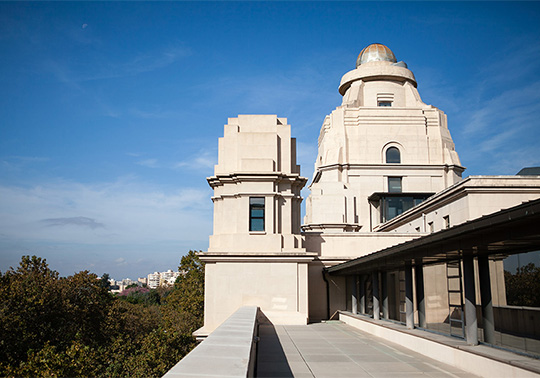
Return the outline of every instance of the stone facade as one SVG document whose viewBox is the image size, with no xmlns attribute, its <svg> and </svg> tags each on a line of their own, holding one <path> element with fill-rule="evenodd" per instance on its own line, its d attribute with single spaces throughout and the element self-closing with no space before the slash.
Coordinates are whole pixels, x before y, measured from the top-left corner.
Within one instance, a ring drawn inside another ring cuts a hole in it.
<svg viewBox="0 0 540 378">
<path fill-rule="evenodd" d="M 215 168 L 215 175 L 207 179 L 214 192 L 214 230 L 208 252 L 201 255 L 201 259 L 206 262 L 205 293 L 205 326 L 198 334 L 210 332 L 239 308 L 248 305 L 258 306 L 273 323 L 306 324 L 308 320 L 308 300 L 307 295 L 308 275 L 308 264 L 316 255 L 305 251 L 300 233 L 300 207 L 302 199 L 299 193 L 308 180 L 300 175 L 300 168 L 296 163 L 296 144 L 286 119 L 271 115 L 241 115 L 236 118 L 230 118 L 224 132 L 224 137 L 219 139 L 219 161 Z"/>
<path fill-rule="evenodd" d="M 361 51 L 356 68 L 343 76 L 339 88 L 343 103 L 324 119 L 319 138 L 314 178 L 310 185 L 311 195 L 307 198 L 304 225 L 300 225 L 301 190 L 308 180 L 300 176 L 300 168 L 296 163 L 296 146 L 286 119 L 271 115 L 242 115 L 230 119 L 219 142 L 219 162 L 208 182 L 214 190 L 214 229 L 208 252 L 199 255 L 206 262 L 205 325 L 197 334 L 208 334 L 241 306 L 257 306 L 275 324 L 299 324 L 326 319 L 335 311 L 346 308 L 346 283 L 344 277 L 324 275 L 324 268 L 387 248 L 540 196 L 540 177 L 472 177 L 462 181 L 463 167 L 454 146 L 444 112 L 421 101 L 414 75 L 386 46 L 374 44 Z"/>
</svg>

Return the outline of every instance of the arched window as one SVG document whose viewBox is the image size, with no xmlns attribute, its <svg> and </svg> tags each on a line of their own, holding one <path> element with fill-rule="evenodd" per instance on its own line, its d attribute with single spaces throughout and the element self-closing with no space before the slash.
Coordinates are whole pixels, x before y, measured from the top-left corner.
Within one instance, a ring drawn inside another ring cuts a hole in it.
<svg viewBox="0 0 540 378">
<path fill-rule="evenodd" d="M 401 163 L 400 154 L 400 152 L 398 148 L 394 147 L 389 147 L 386 151 L 386 163 Z"/>
</svg>

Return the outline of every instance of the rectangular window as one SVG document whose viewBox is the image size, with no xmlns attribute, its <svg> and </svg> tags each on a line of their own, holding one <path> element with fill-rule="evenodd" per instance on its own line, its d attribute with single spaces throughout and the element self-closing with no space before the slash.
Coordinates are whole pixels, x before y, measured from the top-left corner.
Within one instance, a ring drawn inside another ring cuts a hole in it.
<svg viewBox="0 0 540 378">
<path fill-rule="evenodd" d="M 388 177 L 388 192 L 393 193 L 398 193 L 402 192 L 402 178 L 400 177 Z"/>
<path fill-rule="evenodd" d="M 382 196 L 380 200 L 381 210 L 381 222 L 385 222 L 399 215 L 420 203 L 431 194 L 408 196 L 406 194 L 402 196 L 396 195 L 392 195 Z"/>
<path fill-rule="evenodd" d="M 447 216 L 443 216 L 444 224 L 445 228 L 450 228 L 450 220 L 449 215 L 445 215 Z"/>
<path fill-rule="evenodd" d="M 265 231 L 265 197 L 249 197 L 249 231 Z"/>
<path fill-rule="evenodd" d="M 392 102 L 390 101 L 378 101 L 378 106 L 381 107 L 390 107 L 392 106 Z"/>
</svg>

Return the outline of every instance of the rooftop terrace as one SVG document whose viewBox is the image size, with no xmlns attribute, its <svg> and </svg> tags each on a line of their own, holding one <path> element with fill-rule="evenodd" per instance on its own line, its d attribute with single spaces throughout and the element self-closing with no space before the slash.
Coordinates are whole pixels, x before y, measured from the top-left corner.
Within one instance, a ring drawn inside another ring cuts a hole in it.
<svg viewBox="0 0 540 378">
<path fill-rule="evenodd" d="M 333 321 L 302 326 L 283 326 L 261 325 L 259 329 L 260 341 L 259 341 L 256 372 L 258 377 L 414 377 L 422 376 L 431 377 L 476 377 L 462 370 L 424 356 L 409 349 L 361 331 L 339 321 Z"/>
<path fill-rule="evenodd" d="M 473 377 L 477 376 L 496 377 L 538 377 L 540 372 L 540 360 L 483 345 L 469 346 L 465 340 L 432 333 L 417 329 L 407 329 L 404 325 L 345 312 L 339 312 L 340 321 L 330 321 L 302 326 L 296 325 L 272 325 L 257 307 L 243 307 L 231 316 L 207 338 L 166 374 L 165 378 L 194 377 L 396 377 Z"/>
</svg>

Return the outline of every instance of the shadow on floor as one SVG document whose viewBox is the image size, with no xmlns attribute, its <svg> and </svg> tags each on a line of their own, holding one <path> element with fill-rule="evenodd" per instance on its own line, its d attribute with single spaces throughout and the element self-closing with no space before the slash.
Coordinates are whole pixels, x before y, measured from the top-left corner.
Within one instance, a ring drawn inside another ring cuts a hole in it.
<svg viewBox="0 0 540 378">
<path fill-rule="evenodd" d="M 274 326 L 270 322 L 259 325 L 259 335 L 260 339 L 257 348 L 257 360 L 256 377 L 292 377 L 294 376 L 292 372 Z"/>
</svg>

